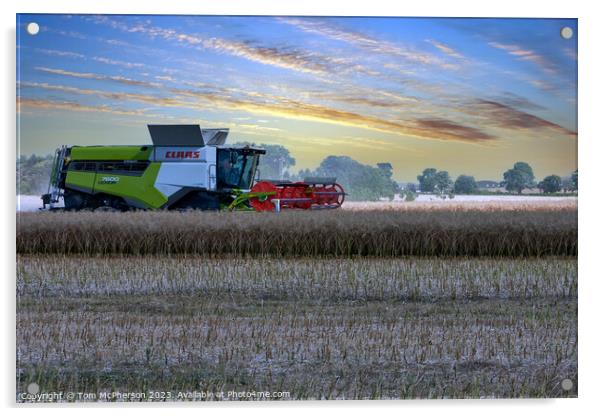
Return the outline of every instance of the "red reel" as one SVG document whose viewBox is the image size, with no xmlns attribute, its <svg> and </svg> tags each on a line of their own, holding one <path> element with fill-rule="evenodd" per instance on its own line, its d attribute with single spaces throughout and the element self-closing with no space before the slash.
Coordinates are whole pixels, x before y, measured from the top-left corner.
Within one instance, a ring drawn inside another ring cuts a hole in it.
<svg viewBox="0 0 602 416">
<path fill-rule="evenodd" d="M 257 211 L 275 211 L 275 206 L 271 200 L 278 197 L 278 189 L 275 185 L 270 182 L 264 181 L 260 181 L 255 184 L 251 190 L 252 194 L 254 192 L 273 192 L 275 194 L 263 197 L 262 196 L 250 198 L 249 202 L 252 208 Z"/>
</svg>

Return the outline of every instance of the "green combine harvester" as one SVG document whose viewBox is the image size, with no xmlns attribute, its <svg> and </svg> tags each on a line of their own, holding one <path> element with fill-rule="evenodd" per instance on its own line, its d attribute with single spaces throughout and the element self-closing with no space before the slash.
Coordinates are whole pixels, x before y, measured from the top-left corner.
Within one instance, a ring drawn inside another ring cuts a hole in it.
<svg viewBox="0 0 602 416">
<path fill-rule="evenodd" d="M 225 145 L 229 129 L 202 129 L 197 125 L 147 125 L 154 145 L 74 146 L 61 146 L 56 151 L 47 194 L 42 195 L 43 209 L 88 210 L 108 210 L 123 211 L 131 209 L 220 210 L 220 209 L 270 211 L 290 208 L 301 209 L 340 208 L 345 196 L 342 187 L 336 183 L 336 178 L 307 178 L 302 182 L 256 180 L 260 155 L 265 154 L 265 150 L 249 146 L 235 147 Z"/>
</svg>

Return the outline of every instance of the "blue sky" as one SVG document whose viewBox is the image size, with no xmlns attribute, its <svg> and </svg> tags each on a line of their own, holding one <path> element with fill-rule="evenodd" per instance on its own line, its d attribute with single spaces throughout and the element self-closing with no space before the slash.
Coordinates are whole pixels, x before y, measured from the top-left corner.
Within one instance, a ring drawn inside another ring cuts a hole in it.
<svg viewBox="0 0 602 416">
<path fill-rule="evenodd" d="M 179 16 L 59 15 L 18 15 L 17 68 L 20 151 L 24 154 L 47 154 L 60 144 L 119 144 L 150 143 L 146 123 L 193 123 L 208 127 L 230 127 L 230 140 L 285 145 L 297 160 L 295 169 L 316 167 L 326 155 L 347 155 L 363 163 L 392 162 L 397 180 L 413 180 L 426 166 L 448 170 L 452 176 L 469 173 L 480 179 L 498 179 L 517 160 L 529 161 L 539 178 L 552 173 L 566 175 L 577 167 L 576 113 L 577 27 L 576 19 L 491 19 Z M 32 20 L 40 25 L 40 32 L 33 37 L 24 30 Z M 566 26 L 573 28 L 574 38 L 564 40 L 559 33 Z"/>
</svg>

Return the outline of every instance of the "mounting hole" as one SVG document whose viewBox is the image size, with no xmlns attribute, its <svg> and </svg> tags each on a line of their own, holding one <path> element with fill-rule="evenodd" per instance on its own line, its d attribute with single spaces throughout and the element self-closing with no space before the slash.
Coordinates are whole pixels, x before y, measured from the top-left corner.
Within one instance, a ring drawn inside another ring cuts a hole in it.
<svg viewBox="0 0 602 416">
<path fill-rule="evenodd" d="M 33 36 L 33 35 L 37 35 L 39 32 L 40 28 L 38 24 L 34 22 L 31 22 L 27 24 L 26 29 L 27 33 Z"/>
<path fill-rule="evenodd" d="M 561 385 L 562 389 L 566 391 L 568 391 L 572 390 L 573 386 L 573 384 L 572 380 L 567 378 L 567 379 L 562 380 Z"/>
<path fill-rule="evenodd" d="M 40 387 L 37 383 L 33 382 L 34 383 L 30 383 L 27 387 L 27 392 L 34 395 L 39 393 L 40 389 Z"/>
<path fill-rule="evenodd" d="M 567 39 L 567 40 L 572 38 L 573 36 L 573 30 L 569 27 L 563 27 L 560 32 L 562 38 Z"/>
</svg>

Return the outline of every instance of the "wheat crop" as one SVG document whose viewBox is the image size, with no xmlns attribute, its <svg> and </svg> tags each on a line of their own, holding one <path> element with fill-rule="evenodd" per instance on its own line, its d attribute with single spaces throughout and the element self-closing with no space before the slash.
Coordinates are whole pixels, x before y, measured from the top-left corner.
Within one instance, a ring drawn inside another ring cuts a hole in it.
<svg viewBox="0 0 602 416">
<path fill-rule="evenodd" d="M 112 213 L 100 212 L 20 213 L 17 218 L 17 253 L 108 255 L 115 254 L 147 254 L 166 255 L 185 254 L 253 256 L 291 256 L 306 257 L 329 256 L 341 257 L 362 256 L 390 257 L 401 256 L 516 256 L 577 255 L 577 210 L 570 208 L 550 210 L 494 211 L 459 210 L 357 211 L 336 211 L 314 212 L 297 211 L 277 213 L 233 212 L 144 212 Z"/>
</svg>

